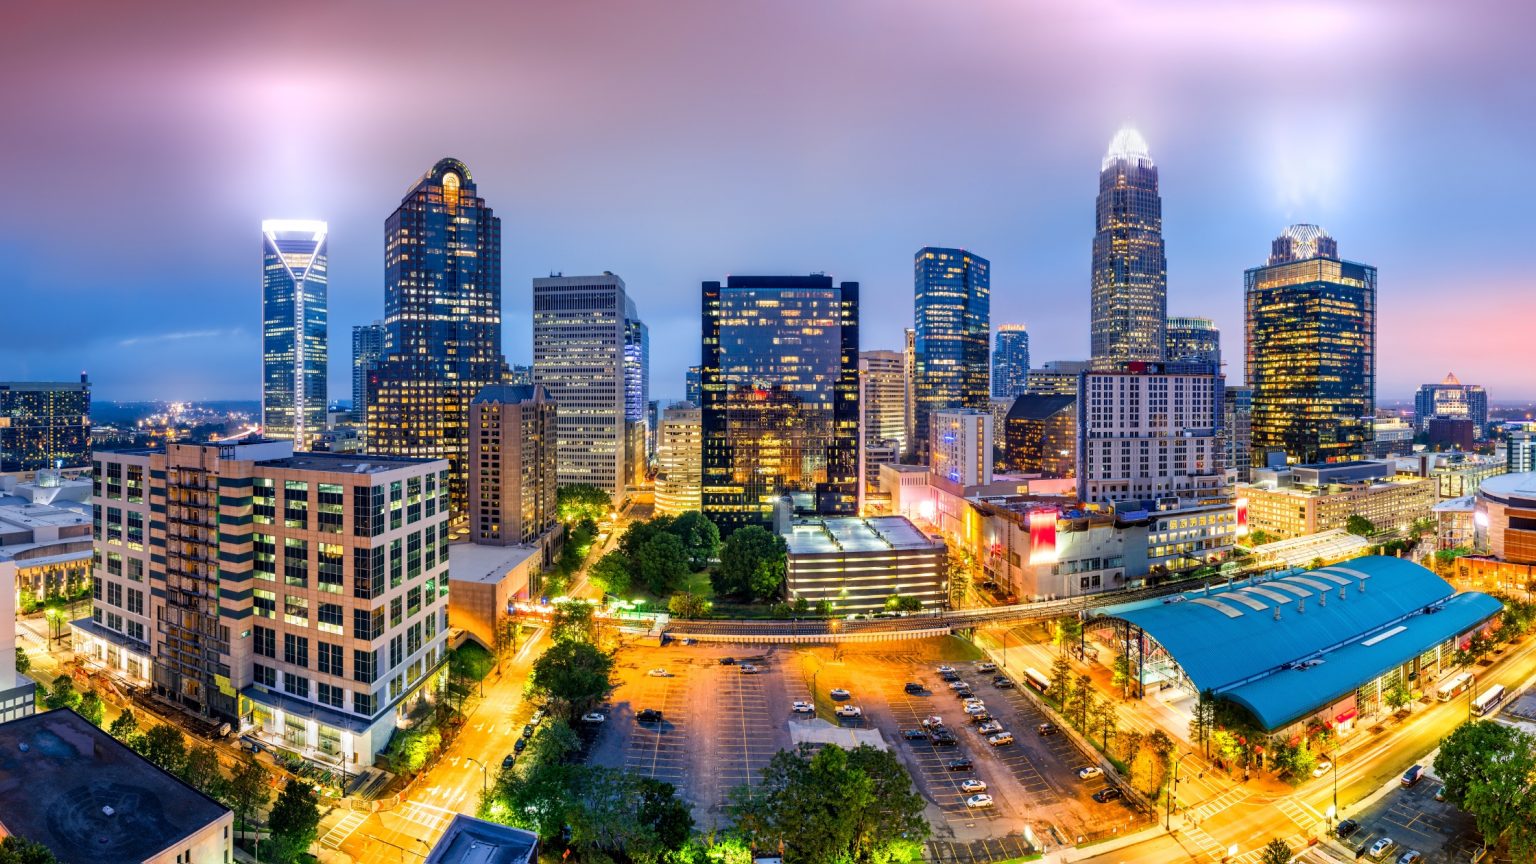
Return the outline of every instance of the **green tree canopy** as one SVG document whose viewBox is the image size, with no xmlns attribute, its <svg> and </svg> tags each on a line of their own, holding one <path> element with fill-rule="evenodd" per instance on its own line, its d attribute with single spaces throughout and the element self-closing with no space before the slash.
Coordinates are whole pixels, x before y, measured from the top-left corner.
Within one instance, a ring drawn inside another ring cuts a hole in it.
<svg viewBox="0 0 1536 864">
<path fill-rule="evenodd" d="M 0 864 L 58 864 L 58 860 L 49 848 L 41 844 L 15 836 L 8 836 L 0 840 Z"/>
<path fill-rule="evenodd" d="M 668 612 L 675 617 L 685 619 L 694 619 L 708 617 L 711 607 L 709 601 L 702 595 L 689 591 L 681 591 L 672 595 L 668 602 Z"/>
<path fill-rule="evenodd" d="M 559 487 L 557 494 L 557 508 L 560 520 L 567 525 L 572 525 L 586 521 L 597 521 L 607 516 L 612 510 L 612 497 L 601 488 L 588 484 L 567 484 Z"/>
<path fill-rule="evenodd" d="M 127 743 L 138 733 L 139 726 L 137 718 L 132 709 L 125 709 L 110 725 L 107 731 L 113 737 L 122 742 Z"/>
<path fill-rule="evenodd" d="M 676 589 L 687 579 L 689 572 L 688 556 L 680 539 L 671 533 L 658 533 L 646 540 L 638 550 L 635 557 L 636 571 L 641 584 L 653 595 L 662 596 Z"/>
<path fill-rule="evenodd" d="M 576 641 L 557 641 L 551 648 L 544 652 L 533 665 L 529 681 L 534 693 L 548 699 L 556 713 L 568 718 L 578 716 L 590 710 L 606 697 L 612 688 L 611 676 L 614 663 L 613 658 L 588 642 Z"/>
<path fill-rule="evenodd" d="M 1442 780 L 1446 800 L 1461 807 L 1471 784 L 1485 778 L 1488 774 L 1490 762 L 1496 755 L 1511 752 L 1521 744 L 1518 729 L 1488 720 L 1479 720 L 1462 724 L 1443 740 L 1433 763 L 1434 774 Z"/>
<path fill-rule="evenodd" d="M 157 724 L 147 730 L 143 738 L 144 757 L 166 771 L 175 774 L 179 774 L 186 757 L 186 748 L 185 737 L 179 729 L 168 724 Z"/>
<path fill-rule="evenodd" d="M 919 598 L 908 595 L 893 594 L 886 598 L 884 607 L 887 611 L 910 612 L 921 611 L 922 603 Z"/>
<path fill-rule="evenodd" d="M 719 566 L 711 576 L 716 595 L 736 597 L 744 600 L 765 599 L 776 594 L 782 584 L 786 568 L 787 546 L 783 538 L 759 526 L 749 525 L 735 530 L 721 547 Z"/>
<path fill-rule="evenodd" d="M 1369 519 L 1359 514 L 1351 514 L 1346 521 L 1345 528 L 1346 532 L 1357 536 L 1368 537 L 1374 535 L 1377 531 L 1377 526 Z"/>
<path fill-rule="evenodd" d="M 66 674 L 61 674 L 55 678 L 44 700 L 45 706 L 50 709 L 68 708 L 77 710 L 83 698 L 77 690 L 71 677 Z"/>
<path fill-rule="evenodd" d="M 244 825 L 250 817 L 270 800 L 270 789 L 267 771 L 252 757 L 246 755 L 236 767 L 230 779 L 224 786 L 219 800 L 234 812 L 237 826 Z"/>
<path fill-rule="evenodd" d="M 583 600 L 569 600 L 555 605 L 551 622 L 551 637 L 554 642 L 575 642 L 596 643 L 598 636 L 598 628 L 593 604 Z"/>
<path fill-rule="evenodd" d="M 1283 839 L 1274 838 L 1265 846 L 1260 860 L 1262 864 L 1288 864 L 1291 858 L 1292 850 Z"/>
<path fill-rule="evenodd" d="M 75 710 L 94 725 L 100 727 L 104 721 L 105 711 L 105 706 L 99 694 L 93 688 L 82 695 Z"/>
<path fill-rule="evenodd" d="M 720 533 L 717 526 L 705 515 L 697 511 L 688 511 L 677 516 L 672 522 L 668 531 L 680 539 L 688 556 L 690 566 L 695 572 L 704 569 L 719 552 L 721 544 Z"/>
<path fill-rule="evenodd" d="M 221 789 L 225 781 L 220 768 L 217 752 L 212 746 L 204 745 L 190 749 L 183 763 L 180 776 L 187 784 L 216 799 L 222 800 Z"/>
<path fill-rule="evenodd" d="M 25 675 L 30 669 L 31 665 L 30 658 L 24 649 L 19 646 L 15 648 L 15 665 L 17 673 Z"/>
<path fill-rule="evenodd" d="M 625 598 L 632 592 L 633 580 L 630 561 L 620 550 L 614 550 L 606 554 L 595 563 L 588 572 L 589 579 L 607 594 Z"/>
<path fill-rule="evenodd" d="M 317 830 L 321 815 L 313 788 L 306 783 L 296 779 L 290 779 L 280 793 L 271 810 L 269 821 L 271 843 L 278 861 L 295 861 L 317 840 Z"/>
<path fill-rule="evenodd" d="M 636 560 L 641 549 L 647 541 L 660 534 L 667 533 L 673 523 L 673 518 L 668 516 L 661 516 L 648 520 L 639 520 L 631 522 L 619 538 L 617 547 L 632 563 Z"/>
</svg>

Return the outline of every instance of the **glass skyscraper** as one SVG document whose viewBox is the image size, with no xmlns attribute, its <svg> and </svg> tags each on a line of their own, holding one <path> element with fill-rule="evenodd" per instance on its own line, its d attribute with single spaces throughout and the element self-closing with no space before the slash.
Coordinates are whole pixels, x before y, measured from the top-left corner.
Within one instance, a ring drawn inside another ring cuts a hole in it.
<svg viewBox="0 0 1536 864">
<path fill-rule="evenodd" d="M 1025 326 L 1021 324 L 1005 324 L 1000 326 L 996 335 L 992 359 L 991 395 L 995 398 L 1009 398 L 1024 394 L 1027 388 L 1027 379 L 1030 366 L 1029 335 Z"/>
<path fill-rule="evenodd" d="M 858 347 L 859 283 L 834 283 L 829 276 L 730 276 L 726 283 L 703 282 L 702 422 L 703 432 L 703 511 L 726 532 L 746 524 L 766 524 L 779 497 L 789 495 L 799 511 L 852 516 L 857 510 L 859 412 Z"/>
<path fill-rule="evenodd" d="M 1102 163 L 1096 207 L 1096 232 L 1092 246 L 1091 347 L 1094 366 L 1106 369 L 1127 361 L 1158 361 L 1164 359 L 1166 310 L 1166 261 L 1161 229 L 1161 206 L 1157 169 L 1148 152 L 1146 142 L 1136 130 L 1127 128 L 1117 132 Z"/>
<path fill-rule="evenodd" d="M 266 437 L 295 440 L 297 449 L 307 450 L 314 437 L 325 430 L 328 368 L 327 224 L 322 221 L 277 219 L 262 221 L 264 250 L 262 423 Z"/>
<path fill-rule="evenodd" d="M 91 440 L 91 401 L 89 380 L 83 373 L 78 382 L 0 382 L 0 472 L 29 472 L 56 467 L 82 467 L 90 464 Z"/>
<path fill-rule="evenodd" d="M 633 299 L 626 295 L 624 330 L 624 352 L 625 428 L 627 471 L 626 486 L 633 488 L 643 485 L 649 462 L 648 429 L 649 385 L 649 337 L 647 325 L 640 319 Z"/>
<path fill-rule="evenodd" d="M 354 422 L 361 423 L 366 421 L 367 382 L 369 366 L 384 357 L 386 338 L 385 326 L 381 320 L 370 324 L 355 325 L 352 330 L 352 415 Z"/>
<path fill-rule="evenodd" d="M 501 222 L 480 196 L 467 166 L 453 158 L 441 159 L 411 187 L 386 224 L 385 275 L 385 355 L 368 375 L 366 437 L 371 453 L 450 460 L 450 500 L 457 517 L 467 507 L 469 402 L 483 387 L 502 383 L 508 371 L 501 350 Z"/>
<path fill-rule="evenodd" d="M 1255 460 L 1264 449 L 1281 448 L 1292 463 L 1311 463 L 1359 457 L 1372 439 L 1375 402 L 1376 303 L 1377 270 L 1373 267 L 1339 259 L 1337 242 L 1316 225 L 1291 225 L 1273 244 L 1268 264 L 1245 271 L 1246 375 L 1252 391 L 1251 443 Z"/>
<path fill-rule="evenodd" d="M 1170 317 L 1166 323 L 1166 359 L 1170 362 L 1202 363 L 1214 366 L 1219 370 L 1221 365 L 1220 342 L 1220 331 L 1210 319 L 1201 317 Z"/>
<path fill-rule="evenodd" d="M 929 419 L 932 412 L 950 408 L 989 409 L 990 265 L 986 259 L 961 249 L 923 247 L 914 256 L 914 432 L 908 443 L 920 457 L 926 455 L 929 439 Z"/>
</svg>

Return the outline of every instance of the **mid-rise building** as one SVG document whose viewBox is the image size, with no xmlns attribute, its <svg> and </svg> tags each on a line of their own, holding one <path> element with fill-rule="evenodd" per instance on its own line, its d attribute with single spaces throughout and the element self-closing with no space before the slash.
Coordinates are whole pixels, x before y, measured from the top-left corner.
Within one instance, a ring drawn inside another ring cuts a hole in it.
<svg viewBox="0 0 1536 864">
<path fill-rule="evenodd" d="M 294 440 L 301 449 L 307 449 L 314 436 L 326 429 L 328 359 L 327 224 L 319 220 L 263 220 L 262 227 L 264 245 L 262 426 L 269 437 Z"/>
<path fill-rule="evenodd" d="M 470 425 L 470 537 L 474 544 L 498 546 L 536 544 L 554 529 L 558 521 L 557 496 L 557 407 L 539 385 L 514 386 L 498 385 L 485 388 L 472 399 Z"/>
<path fill-rule="evenodd" d="M 860 378 L 860 401 L 863 433 L 862 439 L 869 442 L 895 441 L 905 450 L 906 445 L 907 385 L 902 355 L 899 351 L 862 351 L 859 356 Z"/>
<path fill-rule="evenodd" d="M 1520 565 L 1536 565 L 1536 473 L 1522 473 L 1497 476 L 1484 480 L 1475 494 L 1475 549 L 1500 561 Z"/>
<path fill-rule="evenodd" d="M 1536 433 L 1528 429 L 1513 429 L 1507 435 L 1506 441 L 1507 467 L 1508 473 L 1525 473 L 1536 472 Z"/>
<path fill-rule="evenodd" d="M 1076 397 L 1069 395 L 1042 395 L 1024 394 L 1015 399 L 1006 419 L 1006 451 L 1008 468 L 1016 472 L 1054 478 L 1070 478 L 1076 475 L 1077 418 Z"/>
<path fill-rule="evenodd" d="M 1201 317 L 1169 317 L 1166 322 L 1166 352 L 1168 361 L 1206 364 L 1220 370 L 1222 361 L 1220 346 L 1220 331 L 1210 319 Z"/>
<path fill-rule="evenodd" d="M 1035 395 L 1062 395 L 1077 396 L 1080 376 L 1093 365 L 1086 361 L 1048 361 L 1042 367 L 1030 370 L 1026 379 L 1026 392 Z"/>
<path fill-rule="evenodd" d="M 1373 459 L 1385 459 L 1390 457 L 1412 454 L 1415 432 L 1414 425 L 1396 417 L 1376 417 L 1373 423 L 1373 440 L 1366 453 Z"/>
<path fill-rule="evenodd" d="M 624 499 L 632 473 L 628 427 L 630 359 L 626 352 L 630 343 L 634 306 L 628 300 L 622 278 L 607 272 L 594 276 L 555 276 L 533 279 L 533 350 L 535 382 L 544 387 L 558 407 L 558 472 L 560 485 L 590 484 L 612 494 L 616 505 Z"/>
<path fill-rule="evenodd" d="M 1133 361 L 1163 361 L 1167 313 L 1166 264 L 1162 228 L 1158 170 L 1140 133 L 1127 127 L 1115 135 L 1101 164 L 1092 253 L 1091 344 L 1092 362 L 1099 368 Z"/>
<path fill-rule="evenodd" d="M 1078 399 L 1077 442 L 1078 495 L 1084 502 L 1096 504 L 1169 498 L 1199 500 L 1228 493 L 1220 435 L 1223 408 L 1222 377 L 1205 364 L 1128 363 L 1119 369 L 1094 370 L 1084 374 Z"/>
<path fill-rule="evenodd" d="M 37 686 L 30 678 L 18 671 L 16 664 L 19 655 L 16 625 L 17 608 L 14 603 L 4 600 L 0 604 L 0 725 L 35 713 Z M 16 596 L 16 569 L 0 566 L 0 597 L 7 598 Z"/>
<path fill-rule="evenodd" d="M 78 382 L 0 382 L 0 473 L 34 472 L 58 467 L 77 468 L 88 464 L 91 444 L 90 387 L 86 374 L 82 374 Z"/>
<path fill-rule="evenodd" d="M 675 515 L 701 509 L 702 481 L 703 431 L 701 409 L 690 402 L 680 402 L 665 408 L 660 419 L 655 490 L 655 509 L 658 515 Z"/>
<path fill-rule="evenodd" d="M 701 366 L 694 365 L 688 367 L 685 377 L 685 400 L 695 405 L 702 405 L 701 374 Z"/>
<path fill-rule="evenodd" d="M 1025 324 L 1004 324 L 999 327 L 995 337 L 995 345 L 992 357 L 991 395 L 995 398 L 1011 399 L 1026 392 L 1028 374 L 1030 369 L 1029 335 Z"/>
<path fill-rule="evenodd" d="M 1445 420 L 1463 420 L 1472 423 L 1473 437 L 1480 441 L 1487 436 L 1489 414 L 1487 393 L 1481 385 L 1462 384 L 1451 372 L 1439 384 L 1425 384 L 1416 392 L 1414 424 L 1419 432 L 1429 431 L 1431 421 L 1438 419 Z"/>
<path fill-rule="evenodd" d="M 1292 466 L 1276 469 L 1254 467 L 1252 484 L 1238 486 L 1237 493 L 1249 529 L 1283 539 L 1346 528 L 1351 516 L 1362 516 L 1380 530 L 1405 531 L 1417 520 L 1429 518 L 1437 500 L 1434 481 L 1426 478 L 1394 474 L 1390 462 L 1356 461 Z"/>
<path fill-rule="evenodd" d="M 421 700 L 435 694 L 446 658 L 449 515 L 447 460 L 293 452 L 291 442 L 248 439 L 214 444 L 172 443 L 164 449 L 93 453 L 102 475 L 126 478 L 118 499 L 109 483 L 94 503 L 100 528 L 92 617 L 73 624 L 75 656 L 133 686 L 151 686 L 159 696 L 195 715 L 222 722 L 318 763 L 353 771 L 371 761 Z"/>
<path fill-rule="evenodd" d="M 352 329 L 352 397 L 351 415 L 354 423 L 367 424 L 367 388 L 369 369 L 384 357 L 386 346 L 386 329 L 382 321 L 375 321 L 369 324 L 354 325 Z"/>
<path fill-rule="evenodd" d="M 891 596 L 916 598 L 925 609 L 942 609 L 948 604 L 947 549 L 943 541 L 927 536 L 903 516 L 798 519 L 783 535 L 787 545 L 787 593 L 790 598 L 804 599 L 813 605 L 827 600 L 838 613 L 864 613 L 880 611 Z"/>
<path fill-rule="evenodd" d="M 1480 484 L 1487 479 L 1507 472 L 1508 464 L 1501 456 L 1455 451 L 1420 453 L 1395 459 L 1398 474 L 1429 478 L 1433 480 L 1439 500 L 1446 500 L 1475 494 Z"/>
<path fill-rule="evenodd" d="M 931 416 L 930 423 L 929 467 L 932 474 L 963 486 L 974 486 L 991 484 L 993 473 L 994 423 L 990 410 L 961 409 L 936 410 Z"/>
<path fill-rule="evenodd" d="M 1249 387 L 1223 387 L 1223 418 L 1222 437 L 1225 465 L 1234 482 L 1246 482 L 1249 478 L 1252 464 L 1251 447 L 1252 392 Z"/>
<path fill-rule="evenodd" d="M 468 432 L 470 399 L 484 387 L 502 383 L 508 372 L 501 350 L 501 223 L 482 197 L 465 163 L 450 158 L 440 160 L 411 187 L 386 223 L 385 264 L 385 305 L 386 355 L 368 372 L 365 439 L 370 454 L 450 461 L 449 494 L 454 513 L 462 515 L 468 506 Z"/>
<path fill-rule="evenodd" d="M 1291 462 L 1304 464 L 1358 458 L 1372 442 L 1372 418 L 1375 412 L 1377 271 L 1374 267 L 1340 259 L 1336 241 L 1316 225 L 1293 225 L 1274 241 L 1268 263 L 1245 271 L 1247 381 L 1253 392 L 1252 441 L 1254 449 L 1283 449 Z"/>
<path fill-rule="evenodd" d="M 852 515 L 857 509 L 859 416 L 858 343 L 859 283 L 836 283 L 825 275 L 802 276 L 730 276 L 726 282 L 703 282 L 702 422 L 704 435 L 702 509 L 726 533 L 743 524 L 765 524 L 782 496 L 790 496 L 796 509 L 826 515 Z"/>
<path fill-rule="evenodd" d="M 914 256 L 914 367 L 913 374 L 915 426 L 912 445 L 920 456 L 926 456 L 931 413 L 950 408 L 987 409 L 989 396 L 990 264 L 986 259 L 961 249 L 923 247 Z"/>
<path fill-rule="evenodd" d="M 1426 443 L 1431 447 L 1446 447 L 1454 450 L 1463 451 L 1472 450 L 1477 439 L 1477 428 L 1473 421 L 1466 418 L 1433 417 L 1427 422 Z"/>
<path fill-rule="evenodd" d="M 74 598 L 90 584 L 93 548 L 90 504 L 77 501 L 59 501 L 55 504 L 31 503 L 22 498 L 0 494 L 0 573 L 6 576 L 14 591 L 0 595 L 0 606 L 19 607 L 27 611 L 51 598 Z"/>
</svg>

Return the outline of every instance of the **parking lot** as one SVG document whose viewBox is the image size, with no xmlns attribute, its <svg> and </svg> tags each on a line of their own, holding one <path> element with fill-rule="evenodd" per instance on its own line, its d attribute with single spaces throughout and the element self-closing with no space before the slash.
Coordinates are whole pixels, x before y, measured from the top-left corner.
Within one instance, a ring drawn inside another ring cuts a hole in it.
<svg viewBox="0 0 1536 864">
<path fill-rule="evenodd" d="M 1354 817 L 1362 827 L 1342 841 L 1351 851 L 1369 850 L 1374 842 L 1385 836 L 1395 844 L 1380 860 L 1393 861 L 1409 850 L 1417 850 L 1423 855 L 1422 864 L 1465 864 L 1480 841 L 1473 819 L 1451 804 L 1434 800 L 1440 782 L 1428 774 L 1414 786 L 1395 788 L 1370 808 Z M 1491 856 L 1484 860 L 1489 863 L 1509 860 Z"/>
</svg>

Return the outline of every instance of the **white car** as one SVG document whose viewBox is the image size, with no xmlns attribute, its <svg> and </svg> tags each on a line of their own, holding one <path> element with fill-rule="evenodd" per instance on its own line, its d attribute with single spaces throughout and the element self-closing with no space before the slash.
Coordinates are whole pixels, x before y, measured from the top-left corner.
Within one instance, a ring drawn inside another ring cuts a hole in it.
<svg viewBox="0 0 1536 864">
<path fill-rule="evenodd" d="M 974 793 L 985 792 L 988 788 L 986 783 L 980 779 L 970 778 L 961 783 L 961 788 L 963 792 Z"/>
<path fill-rule="evenodd" d="M 978 726 L 977 731 L 983 735 L 987 735 L 997 733 L 1003 731 L 1002 723 L 995 721 L 989 721 Z"/>
<path fill-rule="evenodd" d="M 949 683 L 950 688 L 957 691 L 970 688 L 971 686 L 969 683 L 962 680 Z"/>
<path fill-rule="evenodd" d="M 667 677 L 671 677 L 671 673 L 665 668 L 656 668 L 651 670 L 647 673 L 649 677 L 656 677 L 660 678 Z"/>
<path fill-rule="evenodd" d="M 941 675 L 957 672 L 953 667 L 946 665 L 937 666 L 937 673 Z"/>
<path fill-rule="evenodd" d="M 830 690 L 829 694 L 832 699 L 841 700 L 851 698 L 851 693 L 849 690 L 842 688 L 834 688 Z"/>
<path fill-rule="evenodd" d="M 943 721 L 940 715 L 932 715 L 920 721 L 923 727 L 931 729 L 941 727 L 943 726 Z"/>
<path fill-rule="evenodd" d="M 760 668 L 751 663 L 742 663 L 739 667 L 741 672 L 744 674 L 756 674 Z"/>
<path fill-rule="evenodd" d="M 1317 762 L 1312 774 L 1313 778 L 1321 777 L 1330 771 L 1333 767 L 1331 761 L 1325 759 Z"/>
<path fill-rule="evenodd" d="M 1077 770 L 1077 776 L 1082 780 L 1086 780 L 1102 776 L 1103 770 L 1097 766 L 1087 766 Z"/>
<path fill-rule="evenodd" d="M 838 716 L 852 718 L 860 717 L 863 714 L 861 708 L 851 705 L 841 705 L 836 708 L 835 712 Z"/>
<path fill-rule="evenodd" d="M 815 712 L 814 705 L 810 702 L 802 700 L 796 700 L 792 706 L 792 712 L 799 713 L 809 714 Z"/>
<path fill-rule="evenodd" d="M 988 741 L 991 746 L 996 747 L 1014 743 L 1014 739 L 1010 732 L 1001 732 L 988 737 Z"/>
<path fill-rule="evenodd" d="M 978 704 L 967 704 L 964 708 L 964 713 L 971 715 L 985 713 L 986 709 L 984 705 Z"/>
<path fill-rule="evenodd" d="M 992 796 L 985 794 L 975 794 L 966 799 L 966 805 L 968 808 L 981 809 L 992 807 L 994 802 Z"/>
<path fill-rule="evenodd" d="M 997 664 L 990 662 L 981 662 L 976 664 L 977 671 L 982 672 L 995 672 L 997 669 Z"/>
<path fill-rule="evenodd" d="M 605 722 L 606 716 L 600 712 L 588 712 L 582 716 L 581 720 L 585 723 L 599 724 Z"/>
</svg>

